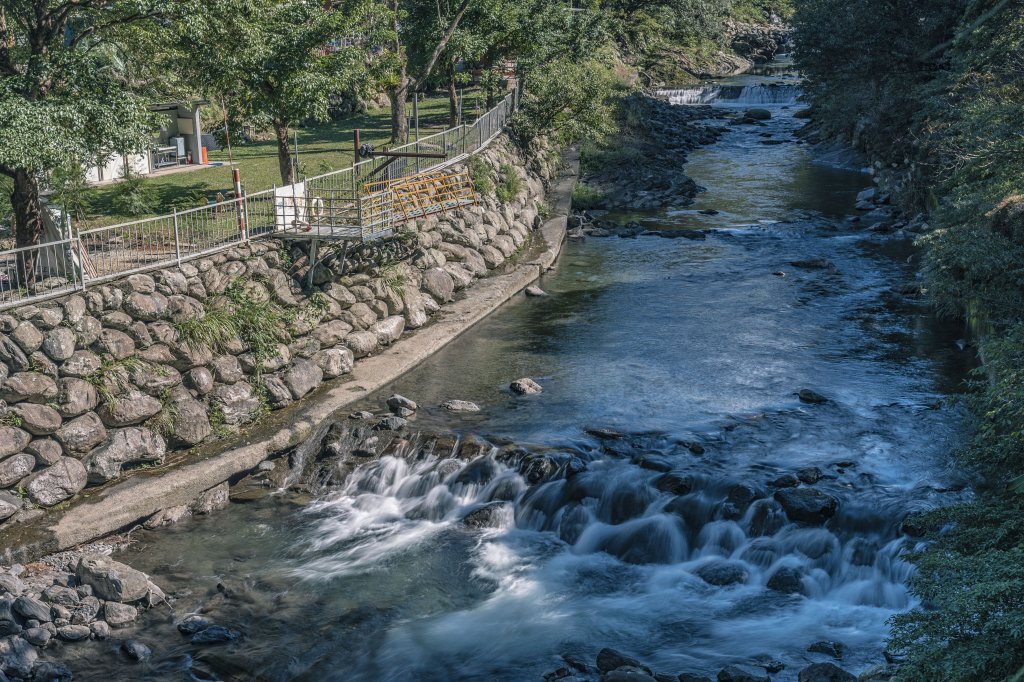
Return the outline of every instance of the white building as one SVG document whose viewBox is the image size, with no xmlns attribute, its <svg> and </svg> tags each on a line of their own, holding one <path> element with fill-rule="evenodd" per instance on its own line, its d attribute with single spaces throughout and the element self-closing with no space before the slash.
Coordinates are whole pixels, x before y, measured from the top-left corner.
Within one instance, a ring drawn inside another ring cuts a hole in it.
<svg viewBox="0 0 1024 682">
<path fill-rule="evenodd" d="M 113 153 L 103 165 L 97 164 L 86 168 L 86 180 L 91 183 L 102 183 L 124 178 L 126 168 L 135 175 L 148 175 L 160 170 L 190 164 L 202 164 L 202 132 L 200 118 L 200 111 L 204 101 L 203 102 L 157 104 L 150 107 L 151 111 L 163 114 L 159 130 L 155 131 L 152 141 L 148 148 L 125 156 Z"/>
</svg>

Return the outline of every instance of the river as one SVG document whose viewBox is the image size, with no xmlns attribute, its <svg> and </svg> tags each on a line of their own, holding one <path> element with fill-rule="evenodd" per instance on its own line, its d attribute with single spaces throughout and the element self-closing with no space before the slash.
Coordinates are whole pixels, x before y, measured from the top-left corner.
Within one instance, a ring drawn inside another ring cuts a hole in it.
<svg viewBox="0 0 1024 682">
<path fill-rule="evenodd" d="M 156 532 L 136 530 L 132 547 L 116 557 L 146 572 L 176 598 L 173 613 L 154 609 L 136 634 L 155 651 L 145 668 L 116 662 L 116 643 L 92 643 L 72 666 L 85 679 L 211 679 L 211 670 L 237 670 L 235 679 L 302 680 L 539 680 L 569 653 L 592 663 L 599 648 L 609 646 L 639 658 L 657 672 L 714 675 L 728 664 L 772 659 L 786 665 L 772 680 L 795 680 L 803 665 L 832 658 L 807 649 L 822 639 L 844 644 L 841 666 L 855 674 L 882 661 L 889 617 L 916 604 L 905 586 L 912 569 L 901 557 L 917 544 L 899 528 L 908 513 L 952 501 L 964 487 L 947 456 L 964 435 L 954 398 L 968 364 L 955 332 L 935 323 L 922 303 L 895 292 L 914 275 L 913 248 L 907 241 L 861 232 L 844 222 L 869 176 L 826 164 L 792 135 L 804 122 L 795 118 L 799 84 L 782 65 L 706 88 L 675 93 L 675 101 L 733 107 L 766 106 L 774 115 L 764 126 L 730 126 L 717 143 L 690 154 L 685 172 L 706 190 L 692 207 L 626 216 L 652 230 L 708 230 L 705 240 L 615 237 L 566 243 L 558 266 L 541 282 L 549 297 L 513 301 L 362 407 L 380 411 L 384 397 L 396 391 L 421 403 L 413 428 L 475 434 L 552 455 L 563 470 L 535 485 L 490 456 L 469 463 L 438 457 L 387 457 L 356 470 L 344 490 L 312 496 L 281 494 Z M 827 523 L 791 524 L 773 497 L 775 480 L 799 471 L 808 487 L 836 498 L 839 508 Z M 198 609 L 244 635 L 235 643 L 198 651 L 173 629 L 174 619 Z M 510 500 L 485 530 L 466 528 L 465 513 L 493 500 Z M 476 401 L 482 412 L 454 417 L 437 406 L 451 398 Z M 506 386 L 523 375 L 544 386 L 539 396 L 513 396 Z M 795 577 L 794 595 L 765 587 L 781 567 Z M 830 399 L 826 404 L 803 404 L 795 394 L 808 388 Z M 808 258 L 830 262 L 819 269 L 791 265 Z"/>
</svg>

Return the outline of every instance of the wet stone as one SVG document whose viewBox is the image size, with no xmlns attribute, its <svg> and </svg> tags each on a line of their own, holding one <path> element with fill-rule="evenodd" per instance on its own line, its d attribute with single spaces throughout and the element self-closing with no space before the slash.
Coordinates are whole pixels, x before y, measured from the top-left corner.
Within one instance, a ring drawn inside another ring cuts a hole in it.
<svg viewBox="0 0 1024 682">
<path fill-rule="evenodd" d="M 180 633 L 187 635 L 193 635 L 211 626 L 208 620 L 200 616 L 192 614 L 187 616 L 180 621 L 176 626 Z"/>
<path fill-rule="evenodd" d="M 510 383 L 510 389 L 515 393 L 521 395 L 532 395 L 541 393 L 543 389 L 538 383 L 529 378 L 522 378 Z"/>
<path fill-rule="evenodd" d="M 91 631 L 89 627 L 85 625 L 72 625 L 68 624 L 57 628 L 57 636 L 64 641 L 75 642 L 84 640 L 89 638 Z"/>
<path fill-rule="evenodd" d="M 798 675 L 798 682 L 857 682 L 858 678 L 852 674 L 840 668 L 832 663 L 815 663 L 801 670 Z"/>
<path fill-rule="evenodd" d="M 152 652 L 150 648 L 137 640 L 130 639 L 124 641 L 121 646 L 121 650 L 129 660 L 139 661 L 143 661 L 148 659 L 152 656 Z"/>
<path fill-rule="evenodd" d="M 818 653 L 830 656 L 837 659 L 842 659 L 845 651 L 845 646 L 841 642 L 828 640 L 824 640 L 813 643 L 809 646 L 807 650 L 812 653 Z"/>
<path fill-rule="evenodd" d="M 650 674 L 651 671 L 640 661 L 614 649 L 605 647 L 599 651 L 596 662 L 598 670 L 603 673 L 607 673 L 624 667 L 628 667 L 638 669 Z"/>
<path fill-rule="evenodd" d="M 207 645 L 227 643 L 235 640 L 240 637 L 240 633 L 229 629 L 219 625 L 212 625 L 195 633 L 191 638 L 190 642 L 194 645 Z"/>
<path fill-rule="evenodd" d="M 718 682 L 770 682 L 770 677 L 765 671 L 751 666 L 741 665 L 731 665 L 718 672 L 717 678 Z"/>
</svg>

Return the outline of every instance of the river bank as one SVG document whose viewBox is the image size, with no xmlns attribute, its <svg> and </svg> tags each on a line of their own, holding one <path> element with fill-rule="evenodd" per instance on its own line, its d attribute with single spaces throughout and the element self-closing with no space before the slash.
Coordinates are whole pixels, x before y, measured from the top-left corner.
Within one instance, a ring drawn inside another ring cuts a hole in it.
<svg viewBox="0 0 1024 682">
<path fill-rule="evenodd" d="M 351 680 L 599 679 L 886 679 L 886 619 L 915 604 L 906 590 L 906 553 L 917 547 L 912 514 L 963 495 L 964 483 L 947 465 L 946 452 L 960 438 L 957 410 L 943 402 L 962 377 L 962 360 L 947 330 L 935 324 L 917 299 L 899 292 L 913 275 L 909 244 L 896 233 L 867 232 L 846 221 L 867 181 L 863 175 L 816 164 L 813 150 L 793 135 L 801 124 L 789 103 L 769 103 L 770 118 L 757 120 L 743 101 L 718 105 L 707 125 L 724 128 L 710 147 L 689 150 L 685 172 L 706 190 L 665 209 L 620 210 L 595 216 L 565 245 L 559 266 L 540 281 L 545 296 L 517 298 L 398 380 L 317 426 L 301 446 L 280 453 L 230 489 L 226 511 L 138 529 L 116 557 L 148 574 L 172 599 L 172 614 L 138 622 L 130 633 L 154 651 L 143 666 L 119 662 L 113 646 L 96 641 L 60 651 L 88 679 L 329 679 L 340 671 Z M 230 642 L 195 644 L 176 627 L 191 614 L 238 634 Z M 530 377 L 541 392 L 520 396 L 509 383 Z M 452 399 L 475 404 L 477 411 L 452 412 Z"/>
</svg>

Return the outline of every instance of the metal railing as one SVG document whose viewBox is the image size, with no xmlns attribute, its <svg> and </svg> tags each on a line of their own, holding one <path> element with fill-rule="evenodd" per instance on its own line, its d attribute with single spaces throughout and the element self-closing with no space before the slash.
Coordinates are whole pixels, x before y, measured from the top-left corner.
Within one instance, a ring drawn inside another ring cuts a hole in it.
<svg viewBox="0 0 1024 682">
<path fill-rule="evenodd" d="M 0 251 L 0 310 L 61 295 L 125 275 L 165 267 L 233 247 L 241 242 L 262 237 L 310 237 L 368 241 L 390 236 L 404 215 L 396 203 L 396 193 L 386 183 L 414 175 L 438 171 L 484 148 L 505 129 L 516 106 L 518 93 L 513 92 L 476 120 L 414 141 L 389 151 L 444 154 L 438 159 L 372 157 L 351 167 L 312 177 L 288 186 L 274 188 L 191 209 L 110 226 L 79 231 L 68 238 L 32 246 Z"/>
</svg>

